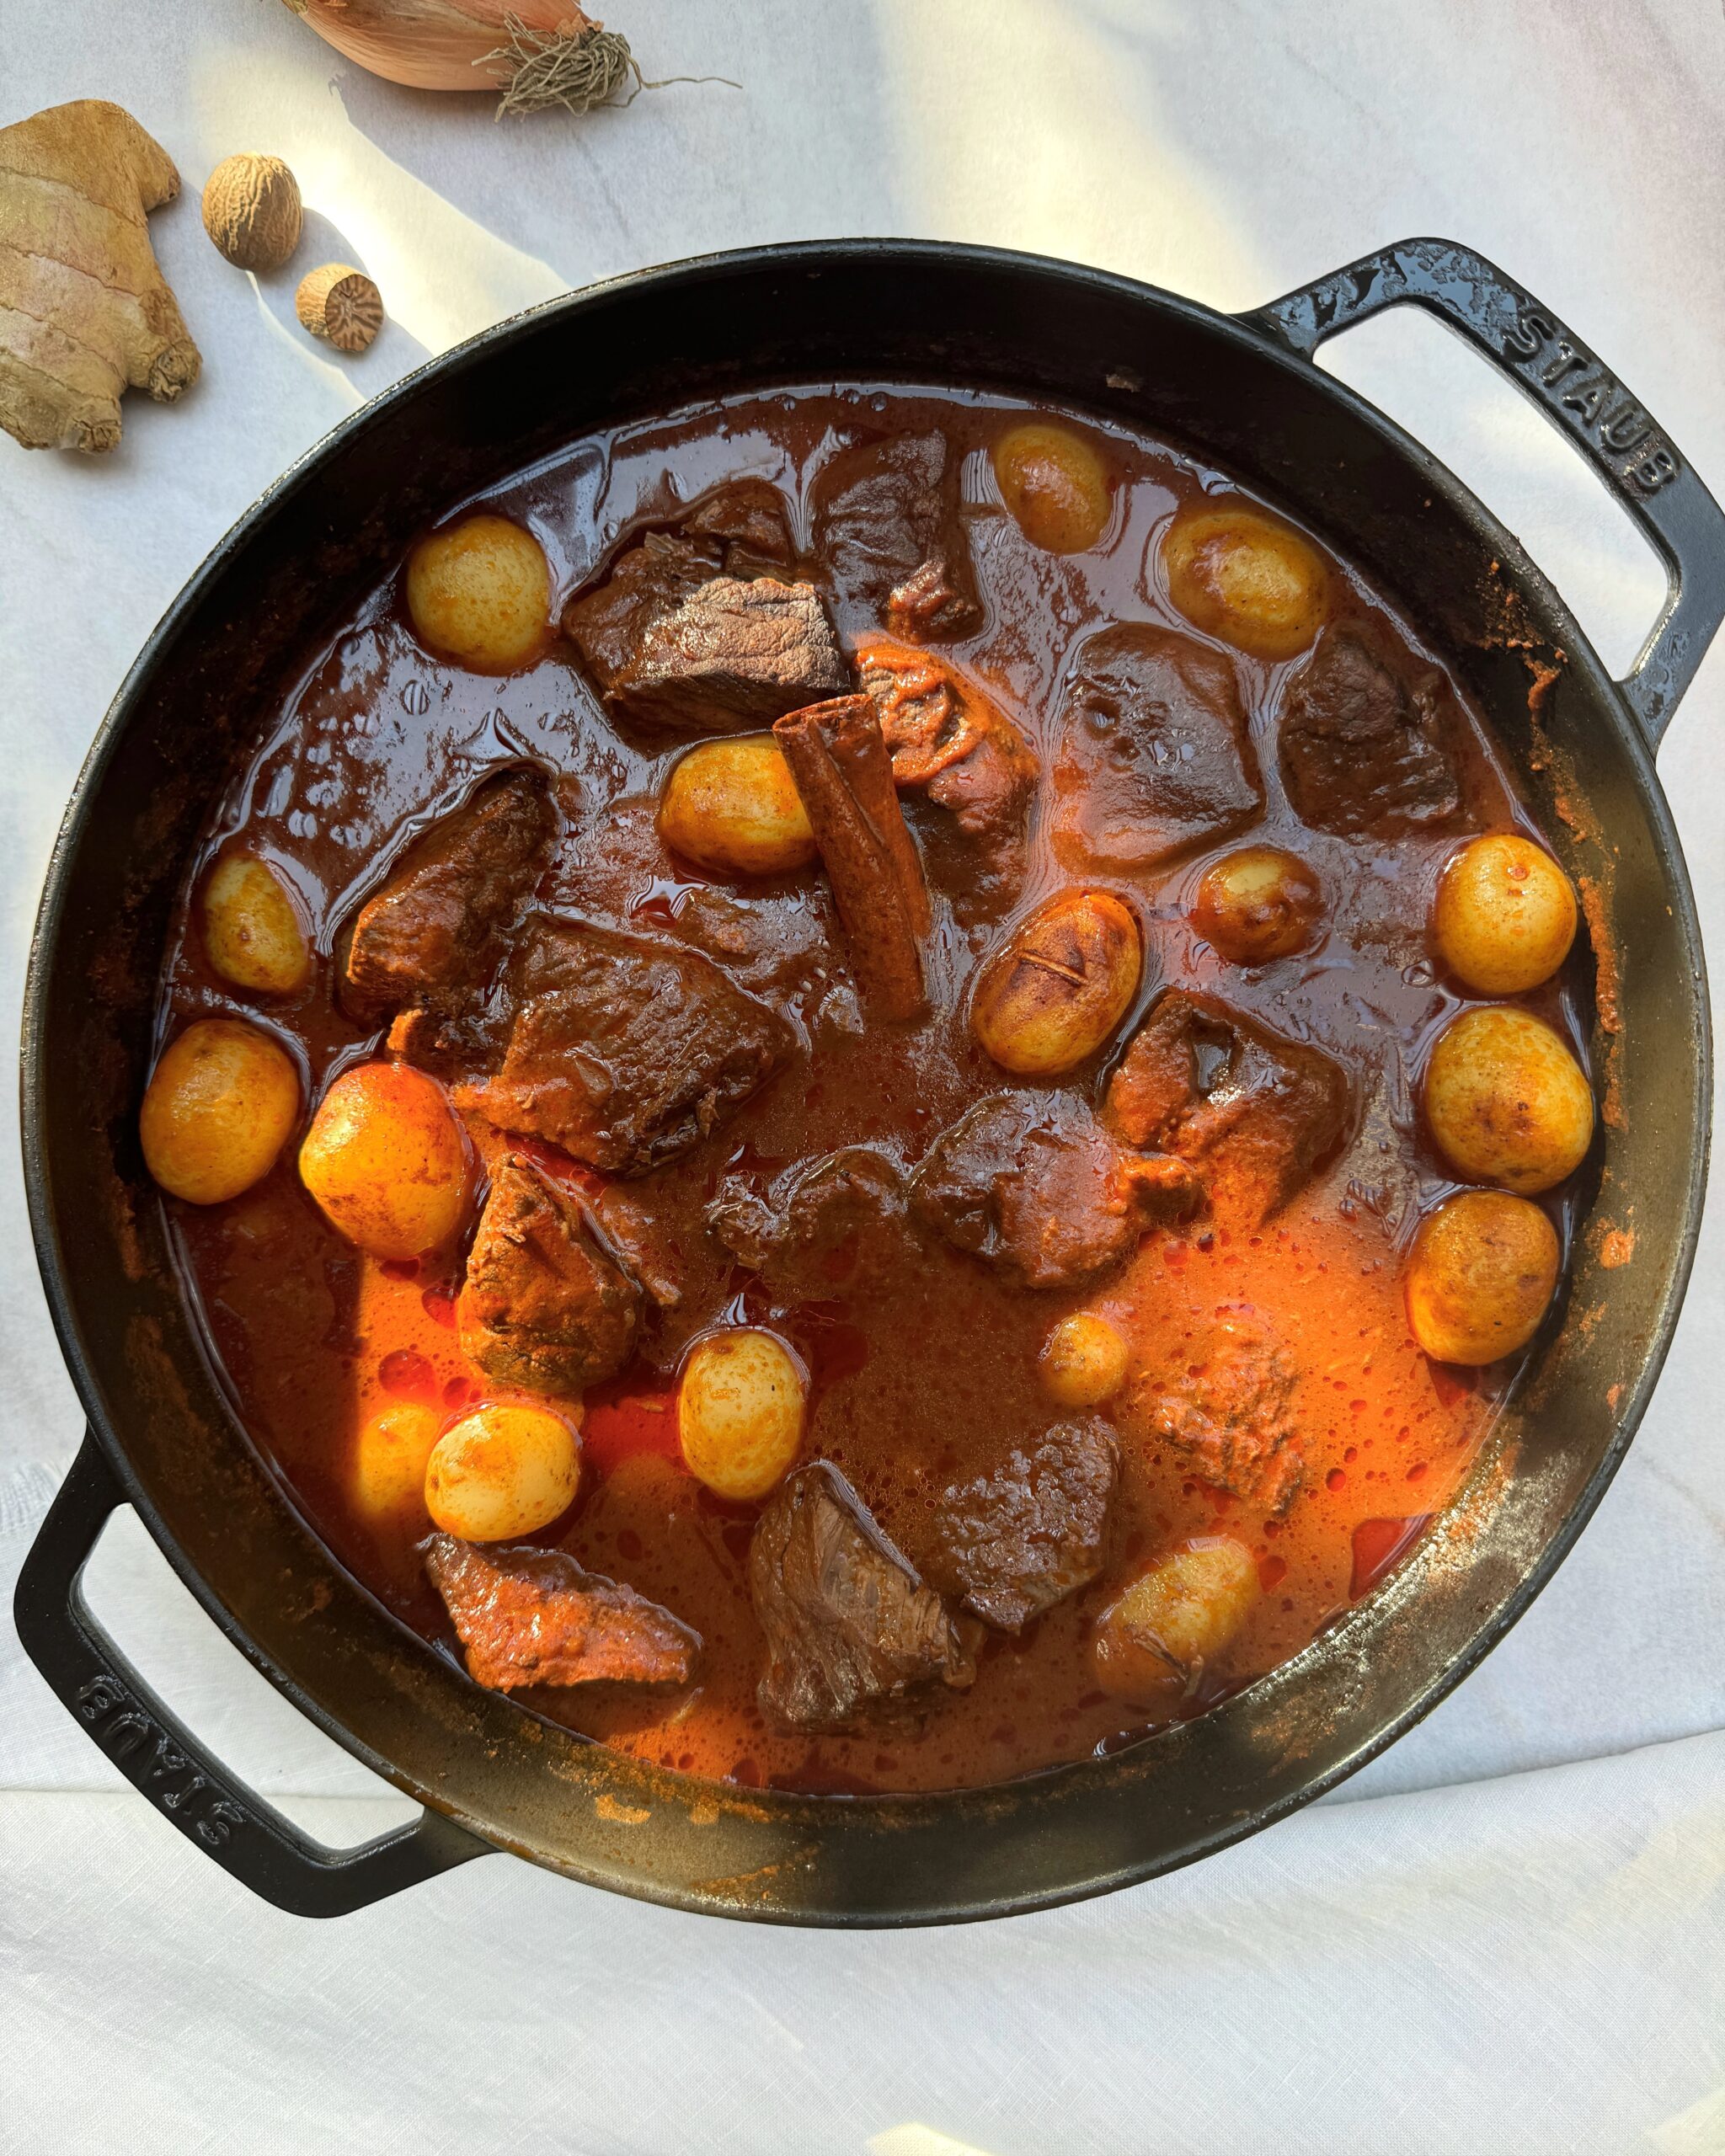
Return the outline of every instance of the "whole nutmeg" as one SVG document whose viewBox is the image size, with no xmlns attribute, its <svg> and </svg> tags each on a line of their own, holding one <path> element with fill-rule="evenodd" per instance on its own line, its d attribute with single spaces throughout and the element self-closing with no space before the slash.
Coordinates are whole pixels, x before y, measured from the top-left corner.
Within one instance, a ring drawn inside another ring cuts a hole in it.
<svg viewBox="0 0 1725 2156">
<path fill-rule="evenodd" d="M 227 260 L 243 270 L 269 273 L 284 265 L 297 247 L 302 227 L 302 204 L 299 186 L 287 165 L 277 157 L 243 152 L 228 157 L 217 166 L 206 184 L 202 200 L 203 222 L 211 241 Z"/>
<path fill-rule="evenodd" d="M 367 349 L 377 334 L 385 318 L 380 293 L 375 282 L 353 266 L 332 263 L 309 273 L 298 286 L 295 307 L 301 324 L 311 333 L 330 342 L 344 353 L 358 354 Z"/>
</svg>

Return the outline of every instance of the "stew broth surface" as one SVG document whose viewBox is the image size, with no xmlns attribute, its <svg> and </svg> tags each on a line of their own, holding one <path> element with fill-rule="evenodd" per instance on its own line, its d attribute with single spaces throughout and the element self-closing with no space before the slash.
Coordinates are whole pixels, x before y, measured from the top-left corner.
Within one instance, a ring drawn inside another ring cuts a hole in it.
<svg viewBox="0 0 1725 2156">
<path fill-rule="evenodd" d="M 905 808 L 931 869 L 930 1018 L 908 1029 L 861 1023 L 834 908 L 821 873 L 721 884 L 668 853 L 654 826 L 664 776 L 688 744 L 606 717 L 563 642 L 527 670 L 499 679 L 438 662 L 414 639 L 392 577 L 309 669 L 213 812 L 163 976 L 161 1039 L 193 1017 L 233 1014 L 271 1030 L 301 1068 L 307 1102 L 380 1043 L 343 1014 L 333 990 L 339 930 L 411 841 L 499 762 L 529 758 L 553 771 L 563 834 L 536 902 L 606 926 L 692 940 L 800 1026 L 807 1046 L 702 1144 L 628 1185 L 681 1285 L 677 1306 L 653 1315 L 635 1364 L 586 1398 L 582 1486 L 571 1512 L 532 1538 L 667 1606 L 704 1639 L 696 1682 L 675 1694 L 628 1685 L 540 1686 L 517 1696 L 535 1711 L 659 1765 L 745 1784 L 853 1794 L 988 1785 L 1118 1746 L 1151 1725 L 1146 1709 L 1097 1685 L 1087 1641 L 1135 1566 L 1180 1538 L 1225 1529 L 1249 1545 L 1264 1590 L 1244 1629 L 1178 1711 L 1190 1715 L 1286 1661 L 1374 1584 L 1461 1481 L 1514 1374 L 1512 1364 L 1470 1372 L 1429 1362 L 1409 1334 L 1400 1268 L 1418 1219 L 1455 1185 L 1420 1129 L 1416 1084 L 1429 1043 L 1462 1004 L 1429 955 L 1428 915 L 1455 830 L 1381 842 L 1325 835 L 1294 817 L 1280 781 L 1274 714 L 1291 663 L 1233 653 L 1267 799 L 1249 830 L 1138 875 L 1085 874 L 1136 908 L 1146 947 L 1139 1000 L 1098 1061 L 1060 1082 L 1094 1097 L 1146 1008 L 1168 983 L 1202 990 L 1341 1062 L 1353 1088 L 1351 1138 L 1283 1210 L 1252 1233 L 1208 1215 L 1151 1233 L 1121 1268 L 1081 1290 L 1018 1288 L 931 1235 L 879 1278 L 852 1278 L 840 1257 L 821 1294 L 786 1302 L 713 1240 L 702 1216 L 722 1177 L 867 1143 L 908 1168 L 971 1103 L 1011 1084 L 972 1037 L 968 988 L 1006 927 L 1077 879 L 1050 850 L 1047 794 L 1060 686 L 1075 643 L 1108 622 L 1156 622 L 1206 643 L 1166 599 L 1156 536 L 1181 504 L 1243 490 L 1167 445 L 1075 414 L 1071 424 L 1103 449 L 1114 484 L 1113 521 L 1096 549 L 1060 556 L 1033 547 L 998 499 L 988 451 L 1007 424 L 1044 409 L 978 392 L 817 386 L 709 404 L 585 439 L 476 504 L 526 524 L 547 551 L 560 608 L 638 526 L 661 526 L 719 483 L 757 475 L 783 493 L 800 552 L 809 552 L 809 481 L 836 449 L 879 435 L 937 429 L 963 458 L 964 515 L 985 614 L 978 634 L 931 648 L 991 693 L 1042 760 L 1022 880 L 980 894 L 961 889 L 964 844 L 922 801 Z M 1108 1317 L 1130 1344 L 1135 1374 L 1117 1410 L 1123 1465 L 1103 1573 L 1012 1637 L 979 1634 L 975 1684 L 861 1733 L 810 1737 L 768 1727 L 755 1697 L 766 1650 L 745 1577 L 755 1508 L 724 1504 L 686 1472 L 677 1451 L 675 1383 L 689 1343 L 726 1322 L 765 1325 L 795 1348 L 812 1385 L 804 1456 L 836 1463 L 905 1556 L 940 1584 L 932 1535 L 941 1492 L 991 1470 L 1060 1417 L 1039 1385 L 1036 1359 L 1052 1323 L 1080 1307 Z M 339 1236 L 299 1183 L 291 1143 L 263 1182 L 224 1206 L 167 1205 L 182 1263 L 243 1424 L 339 1560 L 414 1628 L 459 1659 L 461 1648 L 422 1566 L 423 1509 L 369 1518 L 350 1489 L 356 1433 L 396 1397 L 457 1412 L 498 1390 L 460 1353 L 453 1326 L 461 1257 L 380 1262 Z M 1142 1400 L 1212 1375 L 1240 1353 L 1281 1372 L 1305 1465 L 1298 1495 L 1279 1518 L 1205 1481 L 1147 1429 Z M 214 855 L 238 840 L 285 876 L 311 921 L 317 963 L 303 993 L 264 1005 L 240 999 L 209 967 L 189 901 Z M 1286 846 L 1318 873 L 1326 910 L 1311 948 L 1252 969 L 1227 963 L 1187 916 L 1204 867 L 1244 842 Z M 1466 830 L 1535 829 L 1479 715 L 1453 680 Z M 1412 675 L 1444 670 L 1381 598 L 1332 557 L 1338 619 L 1362 621 Z M 1568 973 L 1522 1001 L 1584 1051 Z M 882 625 L 835 602 L 832 619 L 846 650 Z M 601 1180 L 540 1146 L 553 1170 L 591 1187 Z M 482 1163 L 502 1141 L 467 1117 Z"/>
</svg>

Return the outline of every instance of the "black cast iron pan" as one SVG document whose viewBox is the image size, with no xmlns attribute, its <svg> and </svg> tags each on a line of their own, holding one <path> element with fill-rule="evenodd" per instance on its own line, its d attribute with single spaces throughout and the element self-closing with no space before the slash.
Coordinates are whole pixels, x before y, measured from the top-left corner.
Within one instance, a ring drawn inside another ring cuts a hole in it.
<svg viewBox="0 0 1725 2156">
<path fill-rule="evenodd" d="M 368 405 L 291 472 L 225 539 L 154 632 L 98 735 L 56 843 L 33 949 L 24 1034 L 24 1129 L 29 1198 L 44 1281 L 90 1433 L 24 1566 L 15 1608 L 24 1646 L 68 1709 L 165 1817 L 259 1893 L 309 1915 L 350 1910 L 494 1847 L 511 1849 L 576 1878 L 698 1911 L 825 1925 L 936 1922 L 1018 1912 L 1143 1880 L 1266 1827 L 1353 1772 L 1433 1706 L 1501 1638 L 1562 1560 L 1627 1447 L 1664 1359 L 1690 1265 L 1703 1193 L 1710 1097 L 1707 999 L 1691 893 L 1652 756 L 1725 608 L 1725 518 L 1668 436 L 1558 319 L 1478 256 L 1444 242 L 1399 244 L 1238 319 L 1114 276 L 1046 260 L 937 244 L 872 242 L 763 248 L 640 274 L 558 302 L 473 339 Z M 1592 892 L 1594 947 L 1610 954 L 1592 1053 L 1611 1101 L 1592 1169 L 1594 1217 L 1634 1228 L 1634 1262 L 1607 1270 L 1596 1234 L 1578 1239 L 1570 1294 L 1465 1492 L 1394 1575 L 1298 1658 L 1205 1716 L 1120 1753 L 1002 1788 L 940 1796 L 841 1800 L 741 1790 L 653 1770 L 518 1711 L 399 1625 L 313 1539 L 232 1419 L 178 1289 L 136 1137 L 157 974 L 172 904 L 213 787 L 313 647 L 439 510 L 590 428 L 729 391 L 823 376 L 969 382 L 1055 398 L 1172 435 L 1290 508 L 1397 598 L 1481 697 L 1567 869 Z M 1609 679 L 1562 604 L 1510 535 L 1420 446 L 1311 361 L 1322 338 L 1398 302 L 1433 311 L 1528 392 L 1592 464 L 1666 563 L 1670 600 L 1628 680 Z M 153 1696 L 88 1612 L 78 1581 L 109 1513 L 130 1502 L 217 1625 L 312 1720 L 426 1807 L 419 1823 L 351 1853 L 322 1849 L 240 1785 Z"/>
</svg>

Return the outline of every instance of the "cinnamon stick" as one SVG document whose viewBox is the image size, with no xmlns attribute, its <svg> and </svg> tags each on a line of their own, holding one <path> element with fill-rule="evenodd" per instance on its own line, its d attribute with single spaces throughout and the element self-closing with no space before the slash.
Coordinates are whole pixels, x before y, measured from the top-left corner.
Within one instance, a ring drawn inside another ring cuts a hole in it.
<svg viewBox="0 0 1725 2156">
<path fill-rule="evenodd" d="M 920 939 L 931 929 L 931 912 L 921 861 L 899 805 L 890 760 L 873 701 L 859 694 L 813 705 L 781 717 L 772 727 L 804 806 L 826 868 L 857 974 L 869 1000 L 882 1016 L 896 1021 L 917 1017 L 927 1008 Z"/>
</svg>

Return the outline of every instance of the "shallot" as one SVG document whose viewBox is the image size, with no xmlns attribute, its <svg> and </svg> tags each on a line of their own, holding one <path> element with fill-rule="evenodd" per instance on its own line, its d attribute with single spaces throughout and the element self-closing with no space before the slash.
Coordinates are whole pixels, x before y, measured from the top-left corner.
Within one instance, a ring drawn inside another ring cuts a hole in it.
<svg viewBox="0 0 1725 2156">
<path fill-rule="evenodd" d="M 644 83 L 626 38 L 591 19 L 568 0 L 285 0 L 328 42 L 367 71 L 403 85 L 436 90 L 502 89 L 498 116 L 560 105 L 578 114 L 616 99 L 628 83 L 631 98 Z"/>
</svg>

